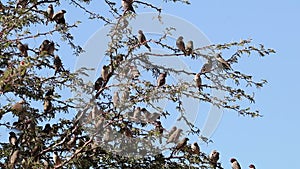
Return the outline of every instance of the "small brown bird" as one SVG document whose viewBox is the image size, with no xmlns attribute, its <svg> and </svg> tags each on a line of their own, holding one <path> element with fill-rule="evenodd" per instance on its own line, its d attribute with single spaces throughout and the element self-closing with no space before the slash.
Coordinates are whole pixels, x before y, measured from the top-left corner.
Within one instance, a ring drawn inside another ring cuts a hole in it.
<svg viewBox="0 0 300 169">
<path fill-rule="evenodd" d="M 133 115 L 133 121 L 138 122 L 140 122 L 142 118 L 142 116 L 141 112 L 142 112 L 140 107 L 136 107 L 134 110 Z"/>
<path fill-rule="evenodd" d="M 184 149 L 186 147 L 187 143 L 187 142 L 189 139 L 185 137 L 186 138 L 184 138 L 179 142 L 178 143 L 175 148 L 175 152 L 177 152 Z"/>
<path fill-rule="evenodd" d="M 183 37 L 181 36 L 180 35 L 176 41 L 176 45 L 179 50 L 183 52 L 186 57 L 187 54 L 186 53 L 184 41 L 183 43 Z"/>
<path fill-rule="evenodd" d="M 222 68 L 228 70 L 232 69 L 229 63 L 223 59 L 220 53 L 219 52 L 216 56 L 216 60 L 221 64 Z"/>
<path fill-rule="evenodd" d="M 140 45 L 144 45 L 149 51 L 150 52 L 151 52 L 151 48 L 150 47 L 147 43 L 147 41 L 145 35 L 144 35 L 142 30 L 139 30 L 138 33 L 138 40 L 140 44 Z"/>
<path fill-rule="evenodd" d="M 52 129 L 49 123 L 47 123 L 47 125 L 46 123 L 42 132 L 46 134 L 50 134 L 50 133 Z"/>
<path fill-rule="evenodd" d="M 200 92 L 202 89 L 202 81 L 200 75 L 200 73 L 197 73 L 194 78 L 194 80 L 196 84 L 196 86 Z"/>
<path fill-rule="evenodd" d="M 209 158 L 209 160 L 212 167 L 215 168 L 217 165 L 217 163 L 219 159 L 219 152 L 218 152 L 215 150 L 214 150 L 210 153 Z"/>
<path fill-rule="evenodd" d="M 64 25 L 65 24 L 65 20 L 64 15 L 66 12 L 65 10 L 61 10 L 59 11 L 53 15 L 52 20 L 56 22 L 58 24 L 63 24 Z"/>
<path fill-rule="evenodd" d="M 161 73 L 158 78 L 157 81 L 157 87 L 161 87 L 162 86 L 166 83 L 166 78 L 167 74 L 165 73 Z"/>
<path fill-rule="evenodd" d="M 191 150 L 192 154 L 200 155 L 200 148 L 198 144 L 196 143 L 198 142 L 193 142 L 195 143 L 191 144 Z"/>
<path fill-rule="evenodd" d="M 110 67 L 105 65 L 102 67 L 101 74 L 101 75 L 104 81 L 106 82 L 108 79 Z"/>
<path fill-rule="evenodd" d="M 98 91 L 103 85 L 103 81 L 104 81 L 102 77 L 100 77 L 95 81 L 94 86 L 94 90 Z"/>
<path fill-rule="evenodd" d="M 15 8 L 20 8 L 18 7 L 25 8 L 27 6 L 28 2 L 28 0 L 17 0 Z"/>
<path fill-rule="evenodd" d="M 18 41 L 17 44 L 17 46 L 21 54 L 21 56 L 27 57 L 28 55 L 28 51 L 27 53 L 28 49 L 28 44 L 22 44 L 22 43 Z"/>
<path fill-rule="evenodd" d="M 171 130 L 169 132 L 168 137 L 170 137 L 177 129 L 176 125 L 175 127 L 174 125 Z"/>
<path fill-rule="evenodd" d="M 54 11 L 53 6 L 51 3 L 49 6 L 48 4 L 47 12 L 46 10 L 47 16 L 46 26 L 48 23 L 48 22 L 53 20 L 52 17 L 53 19 Z"/>
<path fill-rule="evenodd" d="M 54 67 L 55 71 L 54 76 L 58 73 L 66 70 L 64 68 L 62 62 L 59 56 L 57 55 L 55 55 L 54 60 Z"/>
<path fill-rule="evenodd" d="M 241 167 L 237 160 L 235 158 L 231 158 L 230 160 L 232 168 L 233 169 L 241 169 Z"/>
<path fill-rule="evenodd" d="M 122 5 L 124 12 L 125 13 L 129 11 L 133 12 L 134 14 L 135 12 L 135 11 L 132 5 L 133 1 L 134 0 L 121 0 Z"/>
<path fill-rule="evenodd" d="M 186 45 L 186 46 L 185 50 L 187 55 L 190 56 L 188 55 L 193 55 L 193 49 L 194 49 L 193 45 L 193 41 L 188 41 Z"/>
<path fill-rule="evenodd" d="M 9 166 L 10 168 L 14 168 L 14 166 L 17 161 L 19 154 L 19 150 L 15 150 L 12 154 L 10 158 L 10 162 Z"/>
<path fill-rule="evenodd" d="M 25 102 L 23 99 L 21 100 L 12 106 L 11 109 L 13 112 L 19 113 L 23 111 L 24 110 L 24 106 Z"/>
<path fill-rule="evenodd" d="M 166 142 L 167 144 L 173 142 L 173 143 L 177 143 L 179 140 L 179 138 L 183 130 L 182 129 L 178 129 L 171 135 L 170 136 Z"/>
<path fill-rule="evenodd" d="M 39 55 L 43 55 L 47 54 L 48 55 L 52 55 L 54 54 L 55 46 L 54 42 L 48 40 L 44 40 L 40 46 L 39 49 Z"/>
<path fill-rule="evenodd" d="M 10 136 L 9 137 L 9 143 L 14 146 L 17 146 L 17 138 L 15 133 L 13 132 L 9 132 Z"/>
<path fill-rule="evenodd" d="M 130 73 L 131 77 L 133 80 L 137 80 L 139 78 L 140 74 L 140 73 L 136 66 L 134 64 L 133 66 L 129 66 L 130 68 Z"/>
<path fill-rule="evenodd" d="M 209 72 L 211 71 L 212 67 L 212 63 L 209 59 L 208 62 L 203 65 L 201 69 L 200 74 L 210 73 Z"/>
<path fill-rule="evenodd" d="M 249 167 L 249 169 L 256 169 L 254 165 L 252 164 L 250 164 Z"/>
<path fill-rule="evenodd" d="M 116 109 L 119 105 L 120 101 L 120 99 L 119 94 L 116 90 L 116 92 L 114 92 L 113 99 L 113 104 Z"/>
<path fill-rule="evenodd" d="M 51 97 L 49 96 L 45 96 L 44 101 L 44 105 L 43 103 L 44 108 L 44 112 L 47 113 L 49 113 L 52 109 Z"/>
<path fill-rule="evenodd" d="M 61 164 L 62 162 L 62 161 L 58 155 L 57 152 L 53 152 L 53 158 L 54 166 L 57 166 Z"/>
</svg>

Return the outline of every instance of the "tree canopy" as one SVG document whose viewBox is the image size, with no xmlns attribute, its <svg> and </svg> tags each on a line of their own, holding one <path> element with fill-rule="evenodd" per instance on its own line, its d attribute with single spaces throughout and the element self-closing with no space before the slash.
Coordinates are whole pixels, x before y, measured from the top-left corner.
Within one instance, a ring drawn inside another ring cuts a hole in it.
<svg viewBox="0 0 300 169">
<path fill-rule="evenodd" d="M 208 138 L 203 137 L 200 128 L 187 118 L 188 113 L 184 106 L 184 98 L 188 98 L 224 109 L 227 112 L 233 112 L 253 118 L 262 116 L 258 110 L 254 110 L 244 102 L 255 103 L 255 88 L 262 88 L 268 81 L 254 79 L 252 75 L 235 69 L 235 65 L 239 64 L 240 58 L 258 56 L 263 57 L 276 52 L 272 49 L 265 48 L 263 44 L 253 44 L 251 39 L 199 46 L 183 36 L 173 37 L 176 28 L 168 27 L 158 36 L 152 36 L 141 30 L 133 33 L 130 22 L 141 13 L 136 9 L 146 8 L 156 13 L 156 20 L 163 20 L 162 9 L 154 3 L 134 0 L 103 0 L 106 10 L 97 14 L 90 9 L 91 0 L 10 0 L 0 3 L 0 90 L 1 94 L 0 123 L 1 129 L 7 132 L 0 135 L 9 137 L 0 143 L 0 168 L 223 168 L 217 150 L 212 152 L 203 152 L 199 146 L 200 142 L 210 142 Z M 63 53 L 75 59 L 86 50 L 76 43 L 72 30 L 80 29 L 81 23 L 84 24 L 88 19 L 95 23 L 110 26 L 109 41 L 105 47 L 94 44 L 96 48 L 105 48 L 104 62 L 94 81 L 87 82 L 83 79 L 92 70 L 98 72 L 95 67 L 83 67 L 77 70 L 72 70 L 66 66 L 66 56 L 59 56 L 58 52 L 67 48 L 74 53 Z M 154 58 L 161 60 L 165 58 L 185 59 L 189 63 L 199 64 L 198 70 L 187 70 L 171 65 L 162 65 L 152 60 Z M 71 6 L 87 15 L 86 20 L 76 21 L 76 14 L 67 12 Z M 166 128 L 167 121 L 182 121 L 188 128 L 183 130 L 179 125 Z M 185 5 L 193 5 L 187 0 L 162 0 L 166 3 L 181 3 Z M 223 92 L 222 98 L 212 94 L 212 90 Z M 70 22 L 68 15 L 75 19 L 74 23 Z M 230 160 L 237 166 L 235 158 Z M 159 104 L 169 102 L 168 106 Z M 189 79 L 180 79 L 184 76 Z M 175 119 L 174 114 L 178 115 Z"/>
</svg>

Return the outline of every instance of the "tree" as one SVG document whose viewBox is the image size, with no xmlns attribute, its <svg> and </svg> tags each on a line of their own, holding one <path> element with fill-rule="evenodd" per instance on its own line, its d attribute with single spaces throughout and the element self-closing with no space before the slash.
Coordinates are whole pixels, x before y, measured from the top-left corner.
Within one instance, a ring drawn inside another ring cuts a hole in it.
<svg viewBox="0 0 300 169">
<path fill-rule="evenodd" d="M 201 136 L 201 130 L 186 118 L 186 112 L 183 106 L 182 97 L 190 97 L 240 114 L 244 116 L 257 117 L 261 116 L 258 110 L 253 110 L 248 107 L 244 107 L 240 100 L 248 100 L 254 103 L 255 97 L 247 92 L 249 87 L 261 88 L 267 81 L 255 81 L 251 76 L 234 69 L 240 58 L 258 53 L 261 57 L 274 53 L 273 49 L 266 48 L 261 43 L 257 47 L 252 44 L 252 40 L 243 40 L 235 42 L 205 46 L 194 46 L 192 41 L 185 42 L 180 36 L 173 45 L 164 40 L 172 34 L 173 28 L 167 28 L 161 37 L 148 40 L 142 30 L 137 33 L 132 32 L 127 23 L 136 15 L 134 9 L 138 7 L 146 7 L 156 12 L 159 19 L 162 9 L 153 4 L 142 1 L 122 1 L 123 8 L 119 9 L 120 2 L 104 0 L 112 17 L 90 11 L 88 5 L 91 0 L 70 0 L 69 5 L 74 6 L 88 14 L 90 19 L 112 26 L 109 36 L 110 40 L 104 57 L 109 61 L 103 67 L 95 83 L 86 83 L 81 77 L 93 68 L 84 67 L 74 72 L 64 66 L 64 58 L 57 55 L 57 51 L 61 50 L 61 46 L 68 45 L 73 51 L 75 56 L 83 52 L 83 48 L 75 43 L 71 30 L 79 26 L 80 22 L 70 23 L 65 17 L 68 13 L 59 0 L 47 0 L 43 1 L 31 0 L 10 0 L 0 5 L 1 24 L 0 69 L 1 109 L 0 114 L 2 127 L 10 131 L 9 142 L 5 141 L 1 143 L 1 151 L 0 160 L 2 168 L 189 168 L 222 168 L 218 155 L 216 151 L 209 155 L 197 147 L 198 143 L 190 143 L 188 133 L 195 136 Z M 200 71 L 196 70 L 192 72 L 158 65 L 150 61 L 150 57 L 169 57 L 172 56 L 188 58 L 192 62 L 197 62 L 201 63 L 200 59 L 205 59 L 206 63 L 199 67 Z M 168 119 L 172 113 L 179 113 L 182 121 L 189 127 L 188 131 L 173 127 L 173 131 L 167 131 L 161 119 Z M 190 76 L 196 82 L 180 81 L 172 84 L 168 82 L 168 76 L 184 74 Z M 164 99 L 170 100 L 174 109 L 169 110 L 155 104 Z M 225 92 L 225 98 L 219 98 L 212 96 L 210 88 Z M 150 49 L 151 44 L 168 50 L 168 53 L 156 53 Z M 149 52 L 138 52 L 139 48 L 145 47 Z M 191 4 L 184 0 L 172 0 L 176 2 Z M 222 52 L 231 52 L 230 57 L 225 57 Z M 49 40 L 46 35 L 53 35 L 55 41 Z M 90 96 L 88 100 L 82 99 L 84 95 Z M 3 121 L 6 117 L 11 118 L 9 122 Z M 33 44 L 37 41 L 41 44 L 37 47 Z M 70 96 L 70 92 L 76 92 L 76 96 Z M 158 79 L 156 84 L 152 83 L 154 79 Z M 224 84 L 226 80 L 234 83 Z M 142 70 L 145 76 L 141 77 Z M 173 3 L 165 0 L 166 3 Z M 209 140 L 201 137 L 205 141 Z"/>
</svg>

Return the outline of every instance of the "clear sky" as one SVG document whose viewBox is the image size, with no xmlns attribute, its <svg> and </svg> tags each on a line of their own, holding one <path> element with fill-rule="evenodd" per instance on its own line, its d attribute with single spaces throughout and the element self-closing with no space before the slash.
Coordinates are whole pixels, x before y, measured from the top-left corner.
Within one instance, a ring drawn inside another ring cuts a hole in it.
<svg viewBox="0 0 300 169">
<path fill-rule="evenodd" d="M 294 166 L 297 162 L 300 149 L 300 134 L 298 130 L 300 127 L 300 113 L 298 108 L 300 91 L 298 87 L 299 79 L 299 69 L 300 57 L 298 53 L 300 34 L 300 1 L 296 0 L 277 1 L 265 0 L 239 1 L 241 0 L 209 0 L 205 1 L 199 0 L 191 0 L 192 5 L 186 5 L 170 3 L 163 3 L 162 0 L 152 0 L 153 4 L 160 6 L 164 9 L 164 13 L 170 14 L 181 17 L 197 26 L 209 39 L 213 43 L 222 43 L 234 41 L 238 41 L 242 38 L 252 38 L 256 44 L 262 43 L 268 48 L 274 48 L 278 53 L 260 59 L 257 57 L 242 59 L 238 66 L 235 68 L 253 75 L 257 80 L 262 79 L 267 79 L 269 83 L 261 89 L 256 91 L 256 103 L 253 107 L 259 109 L 263 116 L 262 118 L 253 119 L 239 116 L 235 112 L 225 111 L 221 122 L 211 139 L 215 142 L 207 146 L 201 143 L 201 147 L 208 152 L 212 149 L 217 149 L 220 153 L 222 162 L 225 169 L 230 169 L 229 158 L 236 157 L 244 169 L 247 168 L 250 163 L 254 163 L 258 169 L 278 168 L 298 168 Z M 82 46 L 94 32 L 103 26 L 89 21 L 84 21 L 79 29 L 71 31 L 75 34 L 76 41 Z M 82 18 L 83 13 L 72 13 L 72 9 L 67 10 L 66 19 L 68 22 Z M 74 57 L 70 56 L 65 56 L 64 60 L 68 60 L 69 63 L 64 63 L 70 66 L 75 63 Z M 93 5 L 92 9 L 100 11 L 106 10 L 109 8 L 96 4 L 100 6 Z M 137 13 L 147 11 L 143 8 L 136 9 Z M 64 51 L 59 51 L 61 55 L 65 54 Z"/>
<path fill-rule="evenodd" d="M 251 1 L 229 0 L 225 1 L 219 0 L 199 1 L 201 0 L 192 0 L 190 5 L 186 5 L 170 3 L 164 3 L 158 0 L 155 0 L 153 4 L 160 6 L 164 9 L 164 13 L 170 14 L 181 17 L 192 23 L 200 29 L 209 39 L 213 43 L 222 43 L 234 41 L 238 41 L 242 38 L 252 38 L 256 44 L 262 43 L 269 48 L 274 48 L 277 52 L 276 54 L 262 58 L 255 57 L 242 60 L 236 68 L 240 70 L 254 75 L 257 80 L 262 79 L 267 79 L 269 83 L 263 88 L 256 91 L 256 103 L 253 107 L 260 110 L 263 115 L 262 118 L 253 119 L 239 116 L 235 112 L 225 111 L 221 122 L 211 139 L 215 142 L 208 146 L 201 144 L 202 148 L 208 152 L 212 149 L 218 149 L 221 155 L 221 160 L 225 168 L 230 168 L 229 158 L 236 157 L 244 169 L 247 168 L 250 163 L 254 163 L 258 169 L 275 168 L 294 168 L 298 158 L 300 135 L 298 131 L 300 127 L 300 113 L 298 108 L 300 91 L 298 87 L 300 73 L 298 69 L 300 61 L 298 53 L 300 34 L 300 25 L 299 21 L 300 13 L 300 1 L 296 0 L 278 1 L 264 0 L 266 1 L 256 0 Z M 84 22 L 79 29 L 73 32 L 79 35 L 76 40 L 83 45 L 95 31 L 101 28 L 101 25 L 93 24 L 87 24 Z M 67 20 L 75 20 L 81 17 L 83 13 L 71 14 L 78 17 L 70 17 L 70 11 L 66 16 Z M 102 6 L 97 6 L 93 5 L 93 9 L 97 10 L 108 9 Z M 137 13 L 146 11 L 144 8 L 136 9 Z"/>
</svg>

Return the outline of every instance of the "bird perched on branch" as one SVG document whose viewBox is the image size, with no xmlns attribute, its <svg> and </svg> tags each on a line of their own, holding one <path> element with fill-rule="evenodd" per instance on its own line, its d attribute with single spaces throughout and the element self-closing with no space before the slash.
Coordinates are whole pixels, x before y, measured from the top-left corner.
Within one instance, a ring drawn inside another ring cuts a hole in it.
<svg viewBox="0 0 300 169">
<path fill-rule="evenodd" d="M 58 155 L 57 152 L 53 152 L 53 158 L 54 166 L 57 166 L 61 164 L 62 162 L 62 161 Z"/>
<path fill-rule="evenodd" d="M 194 78 L 195 84 L 196 82 L 196 86 L 200 92 L 202 89 L 202 82 L 201 78 L 200 73 L 197 73 Z"/>
<path fill-rule="evenodd" d="M 211 60 L 207 60 L 209 61 L 203 65 L 200 71 L 200 75 L 201 74 L 209 73 L 210 72 L 212 68 L 212 64 Z"/>
<path fill-rule="evenodd" d="M 25 103 L 25 99 L 24 101 L 23 99 L 19 101 L 11 107 L 11 110 L 16 113 L 21 113 L 24 109 Z"/>
<path fill-rule="evenodd" d="M 103 85 L 104 80 L 102 79 L 104 78 L 100 77 L 95 81 L 94 86 L 94 90 L 98 91 Z"/>
<path fill-rule="evenodd" d="M 132 5 L 133 1 L 134 0 L 121 0 L 122 5 L 124 12 L 125 13 L 129 11 L 133 12 L 134 14 L 135 12 L 135 11 Z"/>
<path fill-rule="evenodd" d="M 53 17 L 54 13 L 53 5 L 51 3 L 50 6 L 49 4 L 46 12 L 47 16 L 46 26 L 47 25 L 49 21 L 53 21 Z"/>
<path fill-rule="evenodd" d="M 214 168 L 216 168 L 218 160 L 219 160 L 219 152 L 218 152 L 215 150 L 214 150 L 210 153 L 209 158 L 210 165 Z"/>
<path fill-rule="evenodd" d="M 17 138 L 15 133 L 13 132 L 9 132 L 9 136 L 10 134 L 9 139 L 9 143 L 14 146 L 17 146 Z"/>
<path fill-rule="evenodd" d="M 183 36 L 179 36 L 177 40 L 176 41 L 176 45 L 179 50 L 183 52 L 186 57 L 187 54 L 185 49 L 185 45 L 183 41 Z"/>
<path fill-rule="evenodd" d="M 151 52 L 151 48 L 150 47 L 147 43 L 147 41 L 145 35 L 144 35 L 142 30 L 139 30 L 138 33 L 138 40 L 140 44 L 140 45 L 144 45 L 149 51 L 150 52 Z"/>
<path fill-rule="evenodd" d="M 17 44 L 17 46 L 21 54 L 21 56 L 27 57 L 28 55 L 28 51 L 27 53 L 28 49 L 28 44 L 22 44 L 22 43 L 18 41 Z"/>
<path fill-rule="evenodd" d="M 235 158 L 231 158 L 230 160 L 232 168 L 233 169 L 241 169 L 241 167 L 237 160 Z"/>
<path fill-rule="evenodd" d="M 158 78 L 157 81 L 157 87 L 161 87 L 162 86 L 166 83 L 166 78 L 167 74 L 165 73 L 161 73 Z"/>
<path fill-rule="evenodd" d="M 200 148 L 198 144 L 196 143 L 198 142 L 193 142 L 195 143 L 191 144 L 191 153 L 193 154 L 200 155 Z"/>
<path fill-rule="evenodd" d="M 226 69 L 224 70 L 228 70 L 232 69 L 229 63 L 223 59 L 220 53 L 219 52 L 216 56 L 216 60 L 221 64 L 222 68 Z"/>
<path fill-rule="evenodd" d="M 177 129 L 171 134 L 166 142 L 167 144 L 173 142 L 173 143 L 177 143 L 179 140 L 179 138 L 183 130 L 181 129 Z"/>
<path fill-rule="evenodd" d="M 186 45 L 186 46 L 185 50 L 187 55 L 190 56 L 188 55 L 193 55 L 193 49 L 194 49 L 193 45 L 193 41 L 188 41 Z"/>
<path fill-rule="evenodd" d="M 52 20 L 56 22 L 57 24 L 61 24 L 65 25 L 65 19 L 64 14 L 67 12 L 65 10 L 61 10 L 59 11 L 53 15 Z"/>
<path fill-rule="evenodd" d="M 184 138 L 179 142 L 177 144 L 175 148 L 175 152 L 174 150 L 175 153 L 179 151 L 184 149 L 186 147 L 187 143 L 187 142 L 189 139 L 185 137 L 186 138 Z"/>
<path fill-rule="evenodd" d="M 108 80 L 109 72 L 110 67 L 105 65 L 102 67 L 101 74 L 101 75 L 104 81 L 106 82 Z"/>
<path fill-rule="evenodd" d="M 55 45 L 53 41 L 46 40 L 45 39 L 39 47 L 39 55 L 46 55 L 44 54 L 48 55 L 52 55 L 53 56 L 55 48 Z"/>
<path fill-rule="evenodd" d="M 52 105 L 51 100 L 52 100 L 51 96 L 45 96 L 44 101 L 44 105 L 43 103 L 44 108 L 44 112 L 47 113 L 49 113 L 52 109 Z"/>
<path fill-rule="evenodd" d="M 58 73 L 66 70 L 64 68 L 62 62 L 59 56 L 57 55 L 55 55 L 54 60 L 54 67 L 55 71 L 54 76 Z"/>
</svg>

